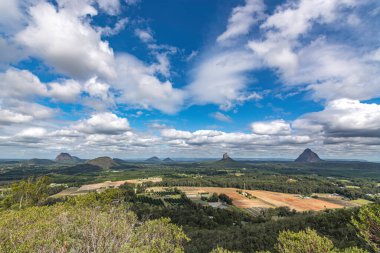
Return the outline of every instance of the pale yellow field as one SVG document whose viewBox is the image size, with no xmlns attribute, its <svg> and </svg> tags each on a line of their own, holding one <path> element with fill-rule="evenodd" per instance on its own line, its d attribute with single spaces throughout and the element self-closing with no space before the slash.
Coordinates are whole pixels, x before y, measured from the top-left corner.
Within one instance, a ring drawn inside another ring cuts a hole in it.
<svg viewBox="0 0 380 253">
<path fill-rule="evenodd" d="M 115 181 L 106 181 L 102 183 L 98 183 L 92 184 L 83 185 L 79 188 L 69 188 L 62 191 L 57 194 L 54 195 L 54 197 L 77 195 L 84 194 L 92 191 L 96 191 L 103 190 L 109 188 L 117 188 L 127 183 L 130 184 L 140 184 L 148 182 L 161 182 L 163 178 L 157 177 L 152 178 L 136 179 L 129 180 Z"/>
</svg>

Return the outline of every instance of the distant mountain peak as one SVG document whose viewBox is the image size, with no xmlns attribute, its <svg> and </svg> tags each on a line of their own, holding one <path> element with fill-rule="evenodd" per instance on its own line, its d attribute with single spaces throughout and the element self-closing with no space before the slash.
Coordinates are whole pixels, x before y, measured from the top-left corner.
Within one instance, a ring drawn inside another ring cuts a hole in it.
<svg viewBox="0 0 380 253">
<path fill-rule="evenodd" d="M 233 159 L 229 157 L 228 153 L 224 153 L 223 156 L 223 158 L 219 161 L 228 162 L 233 162 L 236 160 L 233 160 Z"/>
<path fill-rule="evenodd" d="M 161 162 L 161 158 L 160 160 L 157 156 L 154 156 L 146 160 L 146 162 L 152 162 L 156 163 Z"/>
<path fill-rule="evenodd" d="M 170 158 L 168 157 L 163 160 L 165 162 L 173 162 L 175 161 Z"/>
<path fill-rule="evenodd" d="M 303 162 L 307 163 L 318 162 L 324 161 L 323 160 L 319 158 L 318 154 L 317 154 L 310 149 L 311 148 L 308 148 L 303 151 L 303 153 L 294 161 L 297 162 Z"/>
<path fill-rule="evenodd" d="M 57 155 L 57 157 L 55 159 L 56 162 L 66 162 L 73 163 L 80 162 L 81 160 L 80 158 L 73 156 L 72 156 L 68 153 L 64 153 L 64 152 Z"/>
</svg>

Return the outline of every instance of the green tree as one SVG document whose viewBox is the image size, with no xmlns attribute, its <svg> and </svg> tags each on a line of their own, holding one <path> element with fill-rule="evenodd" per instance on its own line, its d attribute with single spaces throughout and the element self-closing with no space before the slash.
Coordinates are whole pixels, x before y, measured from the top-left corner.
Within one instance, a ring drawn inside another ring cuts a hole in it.
<svg viewBox="0 0 380 253">
<path fill-rule="evenodd" d="M 150 253 L 177 253 L 184 252 L 184 243 L 190 240 L 185 234 L 182 229 L 175 225 L 170 223 L 170 219 L 166 218 L 160 218 L 162 219 L 148 221 L 141 226 L 137 228 L 130 241 L 126 246 L 122 252 Z"/>
<path fill-rule="evenodd" d="M 301 231 L 297 233 L 290 231 L 285 231 L 280 233 L 276 247 L 279 253 L 325 253 L 333 251 L 334 245 L 328 238 L 319 236 L 314 230 L 310 229 L 306 229 L 305 231 Z"/>
<path fill-rule="evenodd" d="M 373 205 L 368 205 L 361 207 L 358 213 L 352 220 L 353 223 L 359 232 L 360 236 L 364 238 L 364 239 L 376 252 L 380 252 L 380 204 L 371 204 Z"/>
<path fill-rule="evenodd" d="M 17 182 L 12 184 L 9 191 L 4 199 L 1 204 L 1 207 L 6 208 L 16 208 L 20 209 L 26 207 L 32 206 L 40 203 L 44 201 L 48 197 L 49 189 L 49 181 L 48 177 L 44 176 L 45 177 L 40 177 L 35 180 L 31 178 Z"/>
</svg>

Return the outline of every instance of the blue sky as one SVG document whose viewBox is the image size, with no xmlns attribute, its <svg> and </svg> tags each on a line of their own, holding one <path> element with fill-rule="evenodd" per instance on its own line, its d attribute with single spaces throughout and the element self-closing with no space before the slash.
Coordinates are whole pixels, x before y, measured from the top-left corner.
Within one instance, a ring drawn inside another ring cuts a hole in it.
<svg viewBox="0 0 380 253">
<path fill-rule="evenodd" d="M 140 158 L 152 156 L 191 157 L 218 157 L 225 151 L 236 157 L 296 157 L 306 146 L 316 150 L 322 157 L 377 160 L 380 142 L 380 29 L 380 3 L 375 0 L 289 0 L 285 1 L 243 0 L 167 0 L 163 1 L 145 0 L 16 0 L 0 2 L 0 89 L 0 144 L 1 158 L 53 157 L 59 152 L 63 151 L 87 158 L 103 155 L 124 158 Z"/>
</svg>

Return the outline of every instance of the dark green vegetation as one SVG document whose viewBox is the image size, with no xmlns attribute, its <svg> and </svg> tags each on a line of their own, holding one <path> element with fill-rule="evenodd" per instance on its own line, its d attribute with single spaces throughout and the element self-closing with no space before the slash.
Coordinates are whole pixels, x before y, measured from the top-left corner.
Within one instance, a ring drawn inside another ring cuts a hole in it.
<svg viewBox="0 0 380 253">
<path fill-rule="evenodd" d="M 335 193 L 343 195 L 350 199 L 363 198 L 377 201 L 380 178 L 380 165 L 375 163 L 349 162 L 294 163 L 290 162 L 221 162 L 185 163 L 171 162 L 166 164 L 128 162 L 118 159 L 101 159 L 99 164 L 82 163 L 78 164 L 57 163 L 37 160 L 16 162 L 6 161 L 0 165 L 0 181 L 2 185 L 0 189 L 1 216 L 9 218 L 15 216 L 15 222 L 23 223 L 22 216 L 30 217 L 43 227 L 52 222 L 52 228 L 62 227 L 61 221 L 53 218 L 67 207 L 67 212 L 73 216 L 70 227 L 80 226 L 76 223 L 79 216 L 95 213 L 112 220 L 112 210 L 122 208 L 126 213 L 133 212 L 135 219 L 131 224 L 146 224 L 155 225 L 149 220 L 158 220 L 170 237 L 177 228 L 181 227 L 190 241 L 183 236 L 176 247 L 184 247 L 185 252 L 209 252 L 219 246 L 229 250 L 248 252 L 267 250 L 271 252 L 283 252 L 278 247 L 281 232 L 289 230 L 294 232 L 307 231 L 309 227 L 332 242 L 331 253 L 338 249 L 343 252 L 362 252 L 364 251 L 342 251 L 346 248 L 357 247 L 372 252 L 377 252 L 375 246 L 379 244 L 377 231 L 378 227 L 369 226 L 366 222 L 373 213 L 379 217 L 377 209 L 346 209 L 318 212 L 296 213 L 286 208 L 267 209 L 254 216 L 247 212 L 229 205 L 231 200 L 223 194 L 213 196 L 211 192 L 206 201 L 221 201 L 227 204 L 227 209 L 214 208 L 194 203 L 178 191 L 174 186 L 204 186 L 233 187 L 243 189 L 259 189 L 306 195 L 314 193 Z M 108 190 L 102 193 L 92 193 L 78 197 L 52 198 L 48 197 L 68 186 L 78 186 L 88 183 L 154 177 L 161 176 L 164 180 L 159 183 L 146 183 L 135 190 L 132 186 L 125 185 L 119 189 Z M 128 232 L 131 239 L 123 247 L 131 252 L 133 248 L 149 246 L 148 239 L 142 244 L 138 239 L 145 234 L 134 230 Z M 150 186 L 169 186 L 174 188 L 166 192 L 144 193 L 145 188 Z M 41 211 L 46 212 L 48 217 L 45 224 L 38 215 Z M 18 231 L 15 226 L 8 228 L 22 234 L 30 233 L 30 230 Z M 84 227 L 80 227 L 67 236 L 75 236 Z M 37 235 L 45 239 L 42 229 Z M 110 229 L 100 220 L 102 228 Z M 87 238 L 79 238 L 79 245 Z M 1 223 L 2 229 L 9 223 Z M 78 216 L 73 214 L 74 210 L 78 210 Z M 374 218 L 372 224 L 380 223 Z M 63 236 L 58 230 L 56 236 Z M 163 242 L 167 249 L 171 246 Z M 31 224 L 25 228 L 33 229 Z M 285 238 L 294 238 L 291 234 Z M 100 206 L 97 211 L 91 210 Z M 119 231 L 117 226 L 112 228 Z"/>
<path fill-rule="evenodd" d="M 57 163 L 31 164 L 27 162 L 10 163 L 9 161 L 0 165 L 0 184 L 33 176 L 47 175 L 56 183 L 67 183 L 71 186 L 76 186 L 88 183 L 150 177 L 155 176 L 161 176 L 164 180 L 158 185 L 167 186 L 211 186 L 269 190 L 287 193 L 294 193 L 307 195 L 313 193 L 338 193 L 351 199 L 360 198 L 372 199 L 371 194 L 375 194 L 380 192 L 378 185 L 380 178 L 380 164 L 376 163 L 356 162 L 338 162 L 304 163 L 284 162 L 280 163 L 268 162 L 242 163 L 238 162 L 228 163 L 215 162 L 193 163 L 176 163 L 172 162 L 167 164 L 137 163 L 128 163 L 120 159 L 98 158 L 84 164 L 73 165 Z"/>
<path fill-rule="evenodd" d="M 55 192 L 49 184 L 48 178 L 32 179 L 13 184 L 1 199 L 0 206 L 4 210 L 0 212 L 0 252 L 28 252 L 32 251 L 45 252 L 58 251 L 63 252 L 76 251 L 80 252 L 89 247 L 94 252 L 183 252 L 208 252 L 217 247 L 244 252 L 251 252 L 268 249 L 272 252 L 292 252 L 281 249 L 287 249 L 286 239 L 305 235 L 305 234 L 282 234 L 281 231 L 299 231 L 306 230 L 306 238 L 310 234 L 309 227 L 325 237 L 322 241 L 330 247 L 331 251 L 355 247 L 375 252 L 378 242 L 377 230 L 380 223 L 378 219 L 379 204 L 359 209 L 345 209 L 315 213 L 295 213 L 286 208 L 268 209 L 256 217 L 237 209 L 217 209 L 196 204 L 189 200 L 186 196 L 176 189 L 146 194 L 144 187 L 135 188 L 126 184 L 119 189 L 110 189 L 100 193 L 93 192 L 82 196 L 53 199 L 47 197 Z M 367 222 L 375 225 L 367 227 Z M 173 203 L 167 200 L 178 199 Z M 159 203 L 154 200 L 164 199 Z M 365 252 L 363 251 L 345 251 L 349 252 Z M 367 218 L 375 217 L 372 221 Z M 295 252 L 309 252 L 300 250 Z M 216 198 L 225 198 L 220 195 Z"/>
</svg>

